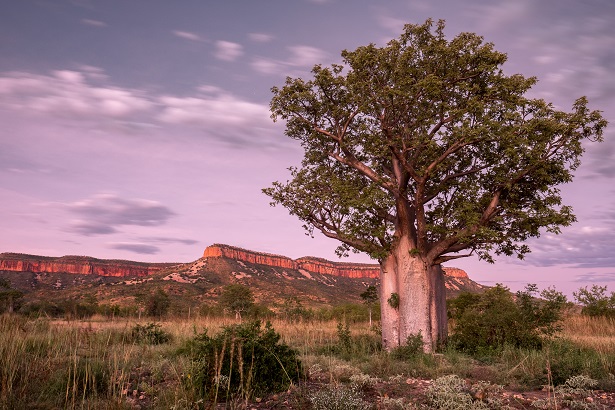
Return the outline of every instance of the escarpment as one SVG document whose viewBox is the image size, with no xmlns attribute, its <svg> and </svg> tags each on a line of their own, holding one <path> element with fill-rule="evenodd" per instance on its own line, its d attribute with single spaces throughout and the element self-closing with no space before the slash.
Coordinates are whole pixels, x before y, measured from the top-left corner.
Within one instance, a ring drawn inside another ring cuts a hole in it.
<svg viewBox="0 0 615 410">
<path fill-rule="evenodd" d="M 366 264 L 354 263 L 334 262 L 319 258 L 313 257 L 304 257 L 294 260 L 284 256 L 266 253 L 252 251 L 228 245 L 220 244 L 215 244 L 206 248 L 203 254 L 203 258 L 213 258 L 222 257 L 236 260 L 248 263 L 252 263 L 269 266 L 290 269 L 308 271 L 306 272 L 349 278 L 372 278 L 377 279 L 380 275 L 380 267 L 376 264 Z M 444 267 L 444 273 L 448 276 L 461 279 L 468 279 L 467 273 L 461 269 Z"/>
<path fill-rule="evenodd" d="M 147 263 L 119 260 L 108 260 L 100 259 L 84 256 L 75 256 L 51 257 L 13 253 L 2 253 L 0 256 L 0 271 L 28 272 L 41 273 L 62 273 L 116 277 L 145 277 L 175 264 L 159 263 Z"/>
</svg>

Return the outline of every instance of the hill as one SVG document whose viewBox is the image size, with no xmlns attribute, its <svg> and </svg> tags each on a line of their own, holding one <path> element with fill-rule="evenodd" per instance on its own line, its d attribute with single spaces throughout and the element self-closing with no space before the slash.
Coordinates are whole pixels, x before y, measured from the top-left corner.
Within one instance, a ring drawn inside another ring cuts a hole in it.
<svg viewBox="0 0 615 410">
<path fill-rule="evenodd" d="M 171 297 L 174 308 L 178 313 L 205 304 L 214 305 L 224 286 L 233 283 L 240 283 L 251 288 L 257 302 L 274 309 L 290 297 L 296 297 L 306 306 L 314 307 L 361 302 L 359 295 L 368 285 L 378 285 L 379 265 L 335 262 L 313 257 L 306 257 L 295 260 L 284 256 L 252 251 L 227 245 L 215 244 L 205 249 L 202 257 L 193 262 L 185 264 L 161 264 L 116 260 L 104 260 L 81 256 L 66 256 L 58 258 L 10 253 L 0 254 L 0 277 L 6 278 L 17 288 L 26 293 L 26 301 L 36 301 L 69 299 L 78 300 L 86 296 L 95 297 L 98 302 L 126 306 L 134 305 L 139 296 L 147 295 L 161 288 Z M 447 293 L 451 297 L 462 291 L 480 292 L 485 287 L 472 281 L 462 269 L 445 267 Z"/>
</svg>

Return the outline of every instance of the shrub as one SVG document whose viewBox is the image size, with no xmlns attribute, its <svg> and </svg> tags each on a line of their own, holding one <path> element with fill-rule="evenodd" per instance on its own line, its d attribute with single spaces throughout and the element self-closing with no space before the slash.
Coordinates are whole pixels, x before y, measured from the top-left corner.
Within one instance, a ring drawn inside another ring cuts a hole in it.
<svg viewBox="0 0 615 410">
<path fill-rule="evenodd" d="M 463 294 L 449 304 L 449 315 L 453 320 L 454 327 L 450 342 L 458 349 L 473 353 L 492 353 L 501 349 L 507 345 L 518 347 L 538 349 L 542 347 L 544 337 L 554 334 L 558 329 L 558 325 L 561 320 L 563 309 L 567 304 L 565 296 L 559 292 L 552 289 L 545 290 L 541 293 L 542 299 L 536 297 L 537 289 L 535 285 L 528 285 L 524 291 L 518 291 L 515 298 L 508 288 L 499 284 L 480 295 L 471 295 Z"/>
<path fill-rule="evenodd" d="M 371 405 L 363 400 L 363 394 L 355 387 L 348 388 L 333 386 L 322 389 L 310 396 L 310 401 L 314 409 L 315 410 L 367 410 L 372 408 Z"/>
<path fill-rule="evenodd" d="M 392 352 L 393 358 L 400 360 L 411 360 L 417 357 L 423 353 L 424 345 L 422 334 L 420 332 L 417 334 L 408 336 L 407 340 L 405 345 L 395 348 Z"/>
<path fill-rule="evenodd" d="M 612 292 L 610 296 L 607 296 L 607 286 L 603 286 L 593 285 L 589 291 L 586 286 L 585 288 L 580 288 L 577 292 L 573 292 L 573 296 L 577 302 L 583 305 L 582 312 L 584 314 L 592 317 L 596 316 L 615 317 L 615 292 Z"/>
<path fill-rule="evenodd" d="M 431 386 L 427 389 L 426 394 L 431 408 L 435 409 L 458 410 L 491 409 L 502 409 L 503 405 L 500 400 L 492 397 L 494 393 L 498 393 L 502 390 L 501 386 L 492 385 L 491 383 L 481 381 L 472 385 L 467 384 L 463 379 L 456 375 L 448 375 L 436 379 Z"/>
<path fill-rule="evenodd" d="M 276 333 L 269 322 L 262 330 L 260 320 L 247 323 L 224 327 L 222 332 L 211 338 L 206 331 L 192 339 L 184 348 L 191 355 L 193 362 L 192 371 L 189 378 L 190 382 L 200 396 L 207 400 L 216 401 L 221 397 L 229 398 L 239 396 L 247 398 L 257 395 L 286 390 L 292 382 L 297 381 L 302 373 L 301 364 L 297 356 L 297 352 L 284 343 L 280 343 L 280 335 Z"/>
<path fill-rule="evenodd" d="M 148 323 L 145 325 L 141 325 L 137 324 L 132 328 L 130 340 L 135 343 L 139 343 L 155 345 L 166 343 L 171 340 L 171 334 L 163 330 L 161 325 L 154 323 Z"/>
</svg>

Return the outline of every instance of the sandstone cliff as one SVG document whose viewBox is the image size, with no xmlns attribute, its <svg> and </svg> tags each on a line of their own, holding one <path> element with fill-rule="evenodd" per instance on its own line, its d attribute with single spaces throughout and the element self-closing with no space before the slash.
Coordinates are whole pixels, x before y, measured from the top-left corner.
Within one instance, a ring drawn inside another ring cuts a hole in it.
<svg viewBox="0 0 615 410">
<path fill-rule="evenodd" d="M 296 260 L 283 256 L 272 254 L 257 252 L 222 244 L 215 244 L 206 248 L 202 258 L 214 258 L 223 257 L 248 263 L 252 263 L 269 266 L 306 271 L 312 273 L 324 274 L 333 276 L 351 278 L 379 278 L 380 272 L 379 264 L 362 264 L 354 263 L 334 262 L 319 258 L 311 257 L 303 257 Z M 447 276 L 462 279 L 468 279 L 467 273 L 461 269 L 445 267 L 444 271 Z"/>
<path fill-rule="evenodd" d="M 147 263 L 119 260 L 105 260 L 82 256 L 65 256 L 57 258 L 13 253 L 2 253 L 0 256 L 0 271 L 32 272 L 37 273 L 63 273 L 117 277 L 142 277 L 150 275 L 172 265 L 174 264 L 154 263 Z"/>
</svg>

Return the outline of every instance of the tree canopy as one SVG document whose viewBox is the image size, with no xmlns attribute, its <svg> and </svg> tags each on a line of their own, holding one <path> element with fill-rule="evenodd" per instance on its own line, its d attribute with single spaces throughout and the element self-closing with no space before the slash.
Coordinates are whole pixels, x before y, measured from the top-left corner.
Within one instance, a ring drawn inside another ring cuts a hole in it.
<svg viewBox="0 0 615 410">
<path fill-rule="evenodd" d="M 584 150 L 583 140 L 601 141 L 606 122 L 599 111 L 591 111 L 584 96 L 575 100 L 569 113 L 557 109 L 552 103 L 526 96 L 537 79 L 519 74 L 508 75 L 501 69 L 507 57 L 474 33 L 461 33 L 449 41 L 444 34 L 445 23 L 428 20 L 423 25 L 406 25 L 402 35 L 381 48 L 373 44 L 342 52 L 343 64 L 312 68 L 313 79 L 287 78 L 284 87 L 274 87 L 271 105 L 272 119 L 286 122 L 286 135 L 300 142 L 305 152 L 301 166 L 291 168 L 291 180 L 275 183 L 264 192 L 299 218 L 311 235 L 315 229 L 342 243 L 336 250 L 340 256 L 352 251 L 365 252 L 381 263 L 380 298 L 383 345 L 389 350 L 421 334 L 425 351 L 433 351 L 447 336 L 444 277 L 441 263 L 474 254 L 490 263 L 499 254 L 523 256 L 530 251 L 525 241 L 546 231 L 557 233 L 576 219 L 569 206 L 563 205 L 559 185 L 571 181 Z"/>
<path fill-rule="evenodd" d="M 314 66 L 312 79 L 288 78 L 282 88 L 274 87 L 271 105 L 272 118 L 286 121 L 286 135 L 300 142 L 305 152 L 301 168 L 291 168 L 291 181 L 275 183 L 264 192 L 299 218 L 310 233 L 315 229 L 342 242 L 337 252 L 344 255 L 350 250 L 366 252 L 376 259 L 386 257 L 399 235 L 407 235 L 415 252 L 435 264 L 474 253 L 491 262 L 495 253 L 523 257 L 529 250 L 525 239 L 539 236 L 542 228 L 554 232 L 576 220 L 569 206 L 563 205 L 558 185 L 572 181 L 572 172 L 578 167 L 584 139 L 601 140 L 606 122 L 598 111 L 590 111 L 584 96 L 575 101 L 570 112 L 559 111 L 553 104 L 525 96 L 537 80 L 520 74 L 506 75 L 501 68 L 507 57 L 476 34 L 463 32 L 448 42 L 445 37 L 443 20 L 435 24 L 429 20 L 421 25 L 407 25 L 401 36 L 381 48 L 373 44 L 342 52 L 343 65 Z"/>
</svg>

